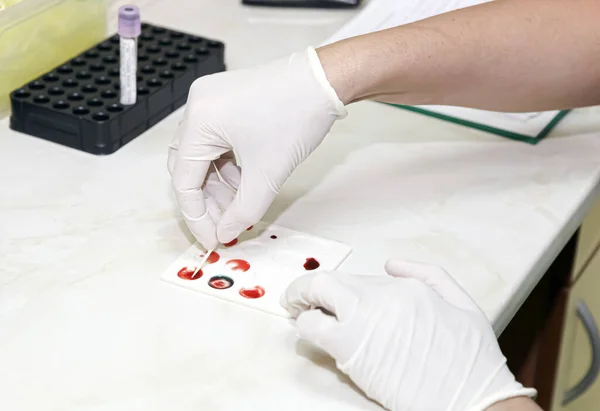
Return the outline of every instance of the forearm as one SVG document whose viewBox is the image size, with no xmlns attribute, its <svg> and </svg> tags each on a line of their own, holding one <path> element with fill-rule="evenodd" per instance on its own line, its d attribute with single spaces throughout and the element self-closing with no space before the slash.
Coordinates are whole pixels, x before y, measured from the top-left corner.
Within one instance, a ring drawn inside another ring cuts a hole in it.
<svg viewBox="0 0 600 411">
<path fill-rule="evenodd" d="M 518 397 L 499 402 L 493 405 L 485 411 L 543 411 L 534 401 L 529 398 L 525 397 Z"/>
<path fill-rule="evenodd" d="M 597 17 L 600 13 L 600 0 L 497 0 L 490 3 L 455 11 L 410 24 L 345 40 L 320 48 L 317 52 L 329 80 L 343 102 L 347 104 L 366 99 L 409 105 L 430 104 L 453 105 L 501 111 L 533 111 L 570 108 L 600 104 L 600 34 Z"/>
</svg>

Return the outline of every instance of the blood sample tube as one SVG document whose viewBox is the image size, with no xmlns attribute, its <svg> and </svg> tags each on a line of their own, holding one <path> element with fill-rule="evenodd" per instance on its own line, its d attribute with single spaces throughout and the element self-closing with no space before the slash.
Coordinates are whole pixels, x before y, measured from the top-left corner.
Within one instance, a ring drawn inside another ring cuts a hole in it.
<svg viewBox="0 0 600 411">
<path fill-rule="evenodd" d="M 131 105 L 135 103 L 137 98 L 137 39 L 141 32 L 140 12 L 138 7 L 133 5 L 124 5 L 119 8 L 118 30 L 120 41 L 120 102 L 124 105 Z"/>
</svg>

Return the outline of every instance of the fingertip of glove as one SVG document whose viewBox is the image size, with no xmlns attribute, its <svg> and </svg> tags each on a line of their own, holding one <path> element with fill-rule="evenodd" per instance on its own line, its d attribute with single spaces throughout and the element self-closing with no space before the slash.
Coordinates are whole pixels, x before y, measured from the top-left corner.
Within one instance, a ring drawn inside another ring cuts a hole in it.
<svg viewBox="0 0 600 411">
<path fill-rule="evenodd" d="M 398 259 L 388 259 L 385 263 L 384 268 L 385 272 L 389 275 L 393 277 L 404 277 L 410 275 L 410 269 L 414 265 Z"/>
<path fill-rule="evenodd" d="M 385 264 L 384 268 L 387 274 L 394 277 L 413 278 L 421 280 L 428 276 L 435 275 L 448 274 L 440 267 L 413 261 L 394 259 L 388 259 Z"/>
</svg>

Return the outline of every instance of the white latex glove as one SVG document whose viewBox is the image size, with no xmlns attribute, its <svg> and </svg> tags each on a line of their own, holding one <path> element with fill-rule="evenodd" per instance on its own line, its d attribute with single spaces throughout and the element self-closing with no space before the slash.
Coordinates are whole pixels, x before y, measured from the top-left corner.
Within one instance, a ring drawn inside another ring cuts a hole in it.
<svg viewBox="0 0 600 411">
<path fill-rule="evenodd" d="M 499 401 L 519 396 L 536 396 L 536 390 L 525 388 L 515 380 L 498 345 L 495 335 L 485 315 L 472 300 L 444 270 L 433 266 L 391 260 L 386 263 L 386 271 L 391 276 L 369 276 L 338 273 L 313 273 L 299 278 L 291 284 L 282 298 L 282 304 L 296 320 L 299 336 L 311 342 L 334 358 L 339 369 L 346 374 L 371 398 L 390 410 L 401 411 L 484 410 Z M 321 307 L 334 315 L 329 315 L 312 307 Z"/>
<path fill-rule="evenodd" d="M 210 250 L 218 242 L 227 243 L 236 238 L 241 232 L 260 220 L 291 173 L 323 141 L 336 119 L 346 116 L 346 110 L 328 81 L 314 49 L 310 48 L 303 52 L 253 68 L 215 74 L 197 79 L 191 87 L 183 118 L 169 151 L 169 168 L 176 197 L 189 229 L 203 246 Z M 223 176 L 236 192 L 219 181 L 210 162 L 216 160 Z"/>
</svg>

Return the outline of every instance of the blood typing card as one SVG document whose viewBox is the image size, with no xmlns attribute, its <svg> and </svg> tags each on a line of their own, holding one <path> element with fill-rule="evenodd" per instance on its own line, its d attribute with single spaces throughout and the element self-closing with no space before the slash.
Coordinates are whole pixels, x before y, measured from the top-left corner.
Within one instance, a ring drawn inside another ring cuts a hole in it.
<svg viewBox="0 0 600 411">
<path fill-rule="evenodd" d="M 280 297 L 290 283 L 296 278 L 306 273 L 321 270 L 336 270 L 352 251 L 350 247 L 340 243 L 277 226 L 261 222 L 241 234 L 239 238 L 228 244 L 222 245 L 211 254 L 201 270 L 192 279 L 192 274 L 205 255 L 204 248 L 197 243 L 193 245 L 162 274 L 161 279 L 166 282 L 261 311 L 285 317 L 290 315 L 280 306 Z"/>
</svg>

